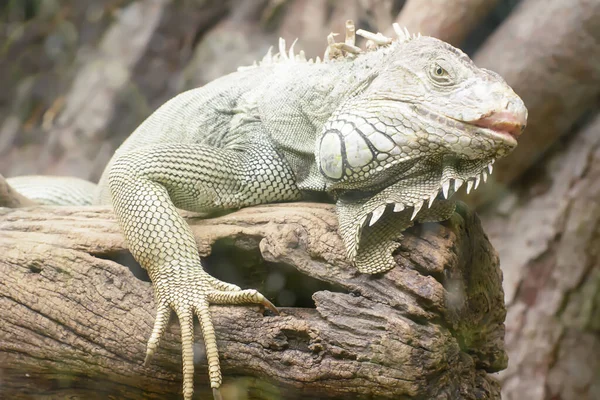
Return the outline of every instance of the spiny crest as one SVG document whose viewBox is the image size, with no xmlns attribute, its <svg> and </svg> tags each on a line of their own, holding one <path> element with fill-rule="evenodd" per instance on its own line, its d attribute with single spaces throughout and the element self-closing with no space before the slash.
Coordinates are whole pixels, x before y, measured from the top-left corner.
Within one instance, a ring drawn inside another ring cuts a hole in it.
<svg viewBox="0 0 600 400">
<path fill-rule="evenodd" d="M 421 37 L 420 33 L 411 35 L 406 28 L 402 28 L 396 23 L 392 24 L 397 37 L 395 40 L 380 33 L 374 33 L 362 29 L 356 30 L 353 20 L 348 20 L 346 23 L 346 33 L 344 42 L 335 42 L 335 37 L 338 33 L 330 33 L 327 38 L 328 45 L 326 49 L 322 61 L 318 56 L 314 59 L 307 59 L 303 50 L 295 54 L 294 47 L 298 40 L 294 40 L 288 51 L 286 48 L 286 43 L 283 38 L 279 38 L 279 53 L 272 55 L 273 47 L 270 47 L 267 53 L 260 62 L 255 61 L 251 66 L 244 66 L 238 67 L 238 71 L 250 69 L 265 65 L 288 63 L 320 63 L 344 58 L 353 59 L 358 55 L 366 52 L 388 47 L 394 42 L 402 43 L 414 39 Z M 355 45 L 357 34 L 367 40 L 364 50 Z"/>
<path fill-rule="evenodd" d="M 489 163 L 484 165 L 482 169 L 467 175 L 460 175 L 444 172 L 441 181 L 441 187 L 437 187 L 431 192 L 424 197 L 412 198 L 405 198 L 400 201 L 387 199 L 385 203 L 381 204 L 374 202 L 371 208 L 364 208 L 366 212 L 359 221 L 359 225 L 362 227 L 366 225 L 373 226 L 381 217 L 389 205 L 393 203 L 393 212 L 401 212 L 412 207 L 411 222 L 415 219 L 421 209 L 426 208 L 431 208 L 435 200 L 438 199 L 440 191 L 444 199 L 448 199 L 466 183 L 466 193 L 469 194 L 472 190 L 476 190 L 482 181 L 486 182 L 489 176 L 493 171 L 494 158 Z"/>
</svg>

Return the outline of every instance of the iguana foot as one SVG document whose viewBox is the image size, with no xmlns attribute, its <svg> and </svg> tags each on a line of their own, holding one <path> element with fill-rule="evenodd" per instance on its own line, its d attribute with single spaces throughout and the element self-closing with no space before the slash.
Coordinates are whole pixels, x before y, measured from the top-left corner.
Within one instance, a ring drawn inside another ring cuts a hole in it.
<svg viewBox="0 0 600 400">
<path fill-rule="evenodd" d="M 242 290 L 238 286 L 219 281 L 198 268 L 184 266 L 176 276 L 164 277 L 157 276 L 154 282 L 157 305 L 157 312 L 153 330 L 147 345 L 147 350 L 144 365 L 148 364 L 159 345 L 160 340 L 168 325 L 172 310 L 179 319 L 181 330 L 183 375 L 183 394 L 185 400 L 191 399 L 193 394 L 194 359 L 193 354 L 193 319 L 195 313 L 198 317 L 204 340 L 208 365 L 210 383 L 215 400 L 221 399 L 219 388 L 222 381 L 215 334 L 209 310 L 209 304 L 227 304 L 231 305 L 248 304 L 259 304 L 277 314 L 277 310 L 272 303 L 257 291 L 252 289 Z"/>
</svg>

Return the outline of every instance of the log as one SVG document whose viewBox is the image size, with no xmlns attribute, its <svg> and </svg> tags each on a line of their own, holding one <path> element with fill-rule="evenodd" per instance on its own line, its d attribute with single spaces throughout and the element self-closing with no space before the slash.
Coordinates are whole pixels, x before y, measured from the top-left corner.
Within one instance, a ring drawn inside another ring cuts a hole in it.
<svg viewBox="0 0 600 400">
<path fill-rule="evenodd" d="M 312 295 L 314 307 L 282 307 L 280 316 L 262 315 L 258 307 L 211 306 L 224 376 L 223 398 L 280 399 L 380 398 L 385 399 L 499 399 L 499 385 L 489 374 L 506 368 L 507 358 L 503 346 L 505 312 L 498 257 L 481 228 L 478 218 L 462 204 L 450 221 L 422 224 L 408 230 L 396 255 L 397 268 L 377 276 L 360 274 L 347 262 L 337 227 L 333 204 L 293 203 L 247 208 L 218 218 L 204 219 L 185 213 L 208 265 L 216 263 L 211 251 L 221 247 L 220 254 L 238 255 L 240 274 L 289 268 L 288 281 L 298 281 L 309 276 L 320 284 Z M 126 265 L 132 261 L 111 209 L 99 207 L 36 207 L 0 210 L 0 355 L 0 397 L 17 399 L 43 396 L 47 398 L 180 398 L 181 388 L 181 361 L 178 323 L 172 323 L 154 359 L 147 368 L 142 363 L 156 308 L 150 283 L 136 277 Z M 196 396 L 208 399 L 206 364 L 200 336 L 196 328 Z"/>
<path fill-rule="evenodd" d="M 508 310 L 506 339 L 510 360 L 509 368 L 502 373 L 503 399 L 508 400 L 541 400 L 550 399 L 573 400 L 592 400 L 600 398 L 600 277 L 600 201 L 600 114 L 584 128 L 564 143 L 535 168 L 537 180 L 516 191 L 501 204 L 498 210 L 485 213 L 483 217 L 484 225 L 501 256 Z"/>
</svg>

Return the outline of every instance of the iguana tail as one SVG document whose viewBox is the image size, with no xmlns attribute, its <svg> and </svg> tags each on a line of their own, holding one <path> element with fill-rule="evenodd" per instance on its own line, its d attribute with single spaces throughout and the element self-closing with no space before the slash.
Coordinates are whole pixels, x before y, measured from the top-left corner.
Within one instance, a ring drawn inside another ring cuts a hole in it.
<svg viewBox="0 0 600 400">
<path fill-rule="evenodd" d="M 31 175 L 11 178 L 6 179 L 9 185 L 15 190 L 24 196 L 40 204 L 49 205 L 91 205 L 97 185 L 91 182 L 81 179 L 72 177 Z"/>
</svg>

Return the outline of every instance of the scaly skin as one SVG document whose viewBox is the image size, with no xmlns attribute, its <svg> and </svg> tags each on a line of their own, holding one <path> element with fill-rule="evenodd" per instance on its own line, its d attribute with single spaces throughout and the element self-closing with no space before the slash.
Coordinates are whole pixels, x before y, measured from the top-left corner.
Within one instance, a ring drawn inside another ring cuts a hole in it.
<svg viewBox="0 0 600 400">
<path fill-rule="evenodd" d="M 477 68 L 463 52 L 435 38 L 408 35 L 395 26 L 397 41 L 363 31 L 356 31 L 370 39 L 371 51 L 364 52 L 354 46 L 354 27 L 350 22 L 345 43 L 334 43 L 330 35 L 326 62 L 307 62 L 302 54 L 294 55 L 281 40 L 279 55 L 268 54 L 262 62 L 175 97 L 150 116 L 116 152 L 100 180 L 95 202 L 112 204 L 133 256 L 148 271 L 154 285 L 158 310 L 155 325 L 148 344 L 146 363 L 155 351 L 173 310 L 181 324 L 184 399 L 191 399 L 193 392 L 193 314 L 198 314 L 206 347 L 210 381 L 216 399 L 220 397 L 221 375 L 215 336 L 208 304 L 257 303 L 276 310 L 260 293 L 216 280 L 204 271 L 192 233 L 176 208 L 205 212 L 273 202 L 299 200 L 309 191 L 325 191 L 336 199 L 340 230 L 350 258 L 362 273 L 381 273 L 395 266 L 391 255 L 403 230 L 417 221 L 439 221 L 451 217 L 455 205 L 447 199 L 466 181 L 468 191 L 486 178 L 494 160 L 511 152 L 525 125 L 527 113 L 522 101 L 496 73 Z"/>
</svg>

